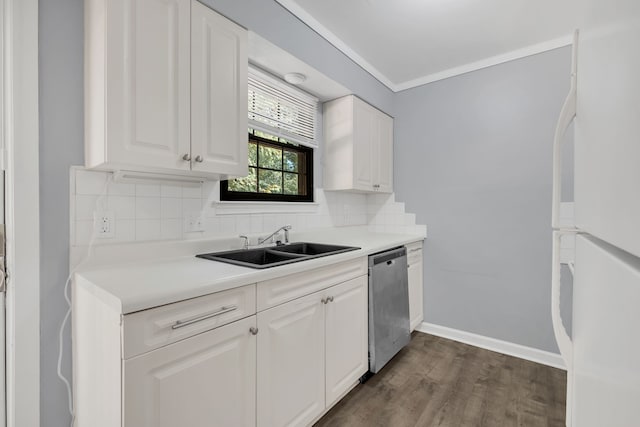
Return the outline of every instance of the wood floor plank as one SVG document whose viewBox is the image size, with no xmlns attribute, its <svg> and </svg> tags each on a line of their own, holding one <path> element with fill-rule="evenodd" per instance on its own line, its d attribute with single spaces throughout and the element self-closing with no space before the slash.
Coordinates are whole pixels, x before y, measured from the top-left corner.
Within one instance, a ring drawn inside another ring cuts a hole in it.
<svg viewBox="0 0 640 427">
<path fill-rule="evenodd" d="M 516 426 L 531 427 L 564 427 L 566 384 L 566 375 L 564 371 L 426 334 L 415 332 L 409 345 L 405 348 L 381 371 L 364 384 L 358 386 L 320 420 L 316 423 L 316 427 L 484 427 Z"/>
</svg>

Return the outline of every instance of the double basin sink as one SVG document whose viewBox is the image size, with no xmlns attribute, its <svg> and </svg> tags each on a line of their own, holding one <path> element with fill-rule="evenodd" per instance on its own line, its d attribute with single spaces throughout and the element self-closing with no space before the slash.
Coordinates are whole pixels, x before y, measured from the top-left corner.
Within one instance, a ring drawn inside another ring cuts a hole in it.
<svg viewBox="0 0 640 427">
<path fill-rule="evenodd" d="M 282 265 L 341 253 L 361 249 L 358 247 L 334 245 L 305 242 L 294 243 L 264 248 L 245 249 L 203 254 L 196 255 L 200 258 L 228 263 L 247 267 L 260 269 L 273 267 Z"/>
</svg>

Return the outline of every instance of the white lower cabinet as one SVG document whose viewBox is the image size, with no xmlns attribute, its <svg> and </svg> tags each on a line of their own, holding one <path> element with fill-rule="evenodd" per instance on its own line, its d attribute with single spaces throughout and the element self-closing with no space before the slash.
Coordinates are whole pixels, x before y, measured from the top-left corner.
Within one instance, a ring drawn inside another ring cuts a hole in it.
<svg viewBox="0 0 640 427">
<path fill-rule="evenodd" d="M 422 247 L 422 242 L 417 242 L 407 245 L 406 244 L 408 255 L 407 259 L 408 263 L 408 284 L 409 306 L 410 330 L 413 331 L 423 322 L 423 270 Z"/>
<path fill-rule="evenodd" d="M 302 426 L 307 425 L 323 412 L 325 407 L 324 390 L 324 305 L 321 301 L 323 292 L 318 292 L 262 312 L 258 313 L 258 383 L 257 392 L 258 408 L 257 425 L 261 427 L 270 426 Z"/>
<path fill-rule="evenodd" d="M 325 318 L 325 397 L 326 407 L 330 406 L 343 396 L 368 369 L 368 287 L 367 276 L 363 276 L 330 288 L 327 292 L 330 302 L 326 303 Z"/>
<path fill-rule="evenodd" d="M 123 361 L 124 427 L 165 427 L 186 426 L 190 427 L 233 426 L 254 426 L 256 414 L 255 407 L 256 377 L 256 337 L 249 330 L 256 325 L 255 315 L 130 359 Z"/>
<path fill-rule="evenodd" d="M 367 314 L 367 279 L 365 275 L 281 305 L 265 311 L 258 313 L 258 400 L 257 423 L 258 427 L 293 426 L 306 426 L 315 420 L 348 391 L 368 369 L 367 339 L 368 335 Z"/>
<path fill-rule="evenodd" d="M 368 369 L 367 259 L 363 257 L 283 277 L 126 314 L 102 300 L 93 283 L 77 277 L 73 286 L 73 338 L 74 400 L 77 427 L 176 427 L 310 426 L 351 389 Z"/>
</svg>

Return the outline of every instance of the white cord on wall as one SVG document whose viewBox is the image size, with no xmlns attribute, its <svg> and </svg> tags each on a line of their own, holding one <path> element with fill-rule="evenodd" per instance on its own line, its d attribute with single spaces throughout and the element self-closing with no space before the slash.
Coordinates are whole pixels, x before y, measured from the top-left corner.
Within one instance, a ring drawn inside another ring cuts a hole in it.
<svg viewBox="0 0 640 427">
<path fill-rule="evenodd" d="M 70 271 L 64 286 L 63 292 L 66 303 L 67 302 L 68 308 L 59 330 L 59 348 L 57 364 L 57 375 L 65 385 L 67 391 L 69 411 L 71 418 L 71 422 L 70 427 L 73 427 L 75 423 L 75 414 L 73 404 L 73 391 L 70 381 L 66 378 L 62 372 L 63 346 L 63 336 L 66 325 L 71 315 L 72 305 L 69 293 L 69 286 L 73 276 L 78 269 L 91 257 L 93 245 L 97 234 L 95 224 L 94 224 L 85 257 Z M 98 212 L 102 212 L 106 211 L 106 207 L 104 203 L 108 188 L 113 179 L 113 175 L 109 174 L 106 180 L 103 188 L 96 202 L 94 211 Z"/>
</svg>

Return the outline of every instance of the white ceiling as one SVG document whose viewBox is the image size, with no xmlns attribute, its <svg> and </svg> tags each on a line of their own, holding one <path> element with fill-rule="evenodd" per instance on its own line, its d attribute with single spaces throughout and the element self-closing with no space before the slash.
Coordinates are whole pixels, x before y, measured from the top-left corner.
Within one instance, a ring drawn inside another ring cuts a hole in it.
<svg viewBox="0 0 640 427">
<path fill-rule="evenodd" d="M 397 91 L 567 45 L 571 43 L 573 30 L 577 27 L 578 17 L 572 12 L 579 0 L 277 0 L 277 1 L 392 90 Z"/>
</svg>

